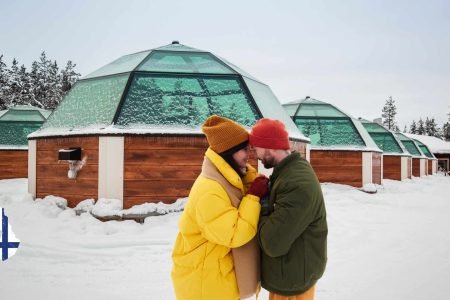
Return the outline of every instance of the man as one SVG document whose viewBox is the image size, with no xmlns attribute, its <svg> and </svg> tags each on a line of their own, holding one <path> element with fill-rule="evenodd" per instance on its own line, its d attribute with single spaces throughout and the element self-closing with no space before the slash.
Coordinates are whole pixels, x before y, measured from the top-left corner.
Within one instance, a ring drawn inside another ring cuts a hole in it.
<svg viewBox="0 0 450 300">
<path fill-rule="evenodd" d="M 260 212 L 260 198 L 268 194 L 268 180 L 264 177 L 256 177 L 256 170 L 247 164 L 249 156 L 247 130 L 234 121 L 213 114 L 201 127 L 207 138 L 210 147 L 206 151 L 201 173 L 195 182 L 190 192 L 188 201 L 179 221 L 179 231 L 172 254 L 173 261 L 172 278 L 177 299 L 203 300 L 234 300 L 251 297 L 259 291 L 259 248 L 255 238 Z"/>
<path fill-rule="evenodd" d="M 254 125 L 250 133 L 250 145 L 256 150 L 257 158 L 263 163 L 265 168 L 274 168 L 270 180 L 270 198 L 262 202 L 262 213 L 259 221 L 257 237 L 262 250 L 261 281 L 262 286 L 270 292 L 269 299 L 273 300 L 290 299 L 294 300 L 314 299 L 314 292 L 315 284 L 324 272 L 327 259 L 327 226 L 325 205 L 320 185 L 316 176 L 309 163 L 296 152 L 291 152 L 288 135 L 283 123 L 277 120 L 263 118 Z"/>
</svg>

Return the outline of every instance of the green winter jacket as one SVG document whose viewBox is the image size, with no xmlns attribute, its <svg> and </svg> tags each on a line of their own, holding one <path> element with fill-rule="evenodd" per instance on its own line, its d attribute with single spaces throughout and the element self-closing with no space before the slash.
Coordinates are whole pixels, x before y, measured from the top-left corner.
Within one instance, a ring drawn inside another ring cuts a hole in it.
<svg viewBox="0 0 450 300">
<path fill-rule="evenodd" d="M 272 212 L 265 216 L 260 216 L 258 235 L 259 242 L 262 250 L 261 281 L 262 286 L 269 291 L 283 295 L 296 295 L 304 292 L 314 285 L 324 272 L 327 260 L 327 235 L 328 231 L 326 219 L 326 212 L 321 187 L 315 174 L 309 163 L 294 152 L 284 159 L 274 168 L 273 173 L 270 177 L 271 188 L 270 197 L 270 204 Z"/>
</svg>

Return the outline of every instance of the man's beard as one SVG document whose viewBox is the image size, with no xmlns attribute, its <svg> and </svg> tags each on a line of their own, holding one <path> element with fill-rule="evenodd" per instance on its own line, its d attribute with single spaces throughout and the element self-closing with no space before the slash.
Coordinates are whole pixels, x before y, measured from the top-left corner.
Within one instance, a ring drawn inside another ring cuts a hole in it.
<svg viewBox="0 0 450 300">
<path fill-rule="evenodd" d="M 261 160 L 265 168 L 268 169 L 273 168 L 275 165 L 275 159 L 272 157 L 266 157 Z"/>
</svg>

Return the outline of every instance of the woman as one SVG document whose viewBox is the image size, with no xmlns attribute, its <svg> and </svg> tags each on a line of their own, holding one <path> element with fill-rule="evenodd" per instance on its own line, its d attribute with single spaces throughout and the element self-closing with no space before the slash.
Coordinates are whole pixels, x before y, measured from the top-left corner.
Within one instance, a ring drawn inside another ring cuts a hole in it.
<svg viewBox="0 0 450 300">
<path fill-rule="evenodd" d="M 231 300 L 248 297 L 257 292 L 259 279 L 258 274 L 259 251 L 256 247 L 255 236 L 261 207 L 259 200 L 268 193 L 267 181 L 265 177 L 256 177 L 256 170 L 248 164 L 248 132 L 239 124 L 229 119 L 214 115 L 205 120 L 202 129 L 207 138 L 210 147 L 206 151 L 201 173 L 192 187 L 187 204 L 179 222 L 179 231 L 172 254 L 173 262 L 172 278 L 176 296 L 178 300 L 190 299 L 194 300 L 209 299 L 218 299 Z"/>
</svg>

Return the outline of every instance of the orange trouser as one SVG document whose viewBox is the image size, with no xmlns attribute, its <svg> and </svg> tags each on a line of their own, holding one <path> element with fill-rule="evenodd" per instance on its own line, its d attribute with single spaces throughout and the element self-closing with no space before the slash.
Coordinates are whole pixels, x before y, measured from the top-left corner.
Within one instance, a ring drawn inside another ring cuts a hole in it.
<svg viewBox="0 0 450 300">
<path fill-rule="evenodd" d="M 315 286 L 312 286 L 310 289 L 305 292 L 301 294 L 288 296 L 271 293 L 269 295 L 269 300 L 314 300 Z"/>
</svg>

